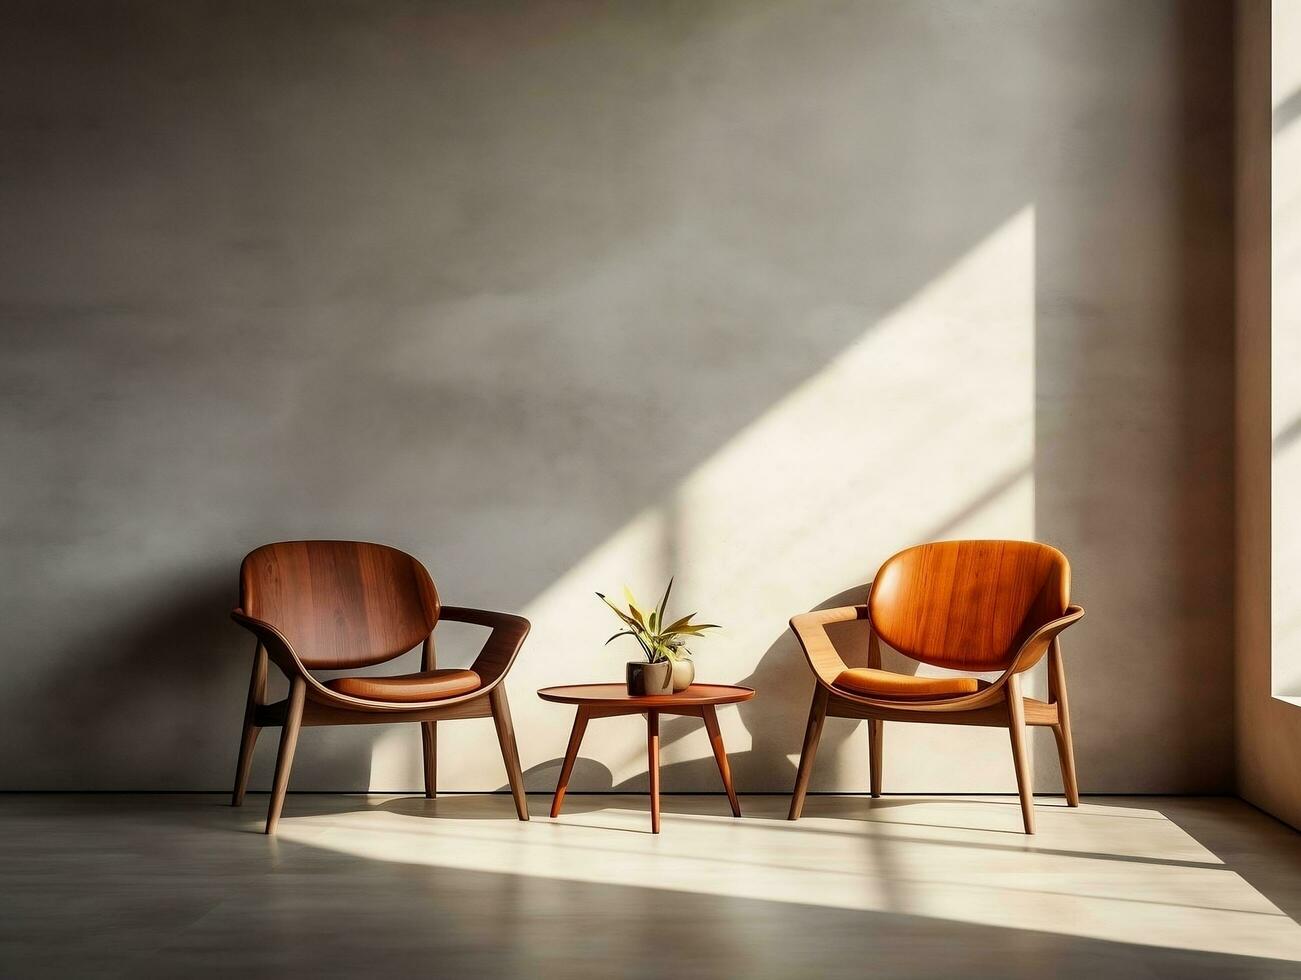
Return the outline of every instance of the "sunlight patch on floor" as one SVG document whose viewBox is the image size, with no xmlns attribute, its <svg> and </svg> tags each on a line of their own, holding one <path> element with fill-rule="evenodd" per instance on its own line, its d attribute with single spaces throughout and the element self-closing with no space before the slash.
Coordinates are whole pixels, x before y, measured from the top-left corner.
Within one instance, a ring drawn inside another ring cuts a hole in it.
<svg viewBox="0 0 1301 980">
<path fill-rule="evenodd" d="M 532 797 L 533 820 L 526 824 L 508 819 L 509 800 L 501 797 L 358 798 L 355 808 L 315 816 L 287 817 L 281 824 L 280 838 L 373 860 L 609 884 L 630 884 L 703 894 L 902 914 L 1179 949 L 1301 960 L 1301 927 L 1159 810 L 1092 803 L 1072 811 L 1056 800 L 1038 808 L 1040 832 L 1032 839 L 1019 834 L 1020 813 L 1014 798 L 811 798 L 799 823 L 786 822 L 783 797 L 743 797 L 744 819 L 730 819 L 721 797 L 669 797 L 661 836 L 650 835 L 644 796 L 570 796 L 561 819 L 547 819 L 544 798 Z"/>
</svg>

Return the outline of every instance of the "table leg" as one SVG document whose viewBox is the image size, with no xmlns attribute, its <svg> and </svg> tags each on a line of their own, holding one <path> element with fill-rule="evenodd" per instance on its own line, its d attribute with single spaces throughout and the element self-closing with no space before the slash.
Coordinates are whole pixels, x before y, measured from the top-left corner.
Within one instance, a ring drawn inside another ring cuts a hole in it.
<svg viewBox="0 0 1301 980">
<path fill-rule="evenodd" d="M 574 723 L 549 815 L 554 818 L 559 815 L 589 718 L 586 706 L 580 705 L 577 709 Z"/>
<path fill-rule="evenodd" d="M 729 765 L 714 705 L 702 706 L 702 716 L 706 729 L 734 817 L 740 817 L 741 813 L 738 799 L 734 789 Z"/>
<path fill-rule="evenodd" d="M 659 761 L 659 711 L 652 710 L 647 712 L 648 728 L 648 752 L 649 786 L 651 810 L 652 832 L 657 835 L 660 831 L 660 784 Z"/>
</svg>

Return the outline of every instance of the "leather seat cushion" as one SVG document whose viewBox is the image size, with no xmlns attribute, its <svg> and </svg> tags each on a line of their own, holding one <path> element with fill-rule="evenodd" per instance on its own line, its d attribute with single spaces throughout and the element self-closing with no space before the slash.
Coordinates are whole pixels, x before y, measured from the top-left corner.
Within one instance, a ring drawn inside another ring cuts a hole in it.
<svg viewBox="0 0 1301 980">
<path fill-rule="evenodd" d="M 866 668 L 855 668 L 842 671 L 835 680 L 834 685 L 852 693 L 871 696 L 906 699 L 964 695 L 977 692 L 983 684 L 978 678 L 957 676 L 935 677 L 913 676 L 880 669 Z"/>
<path fill-rule="evenodd" d="M 454 697 L 472 692 L 482 685 L 481 679 L 475 671 L 466 669 L 440 669 L 430 671 L 391 676 L 364 676 L 335 678 L 326 682 L 325 686 L 341 694 L 369 700 L 399 703 L 429 701 Z"/>
</svg>

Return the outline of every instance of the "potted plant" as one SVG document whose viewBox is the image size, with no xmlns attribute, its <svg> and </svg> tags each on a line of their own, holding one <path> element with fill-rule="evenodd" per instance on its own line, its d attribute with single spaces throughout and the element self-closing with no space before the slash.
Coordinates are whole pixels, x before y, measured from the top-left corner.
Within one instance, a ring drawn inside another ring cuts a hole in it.
<svg viewBox="0 0 1301 980">
<path fill-rule="evenodd" d="M 623 588 L 628 611 L 622 610 L 603 593 L 595 593 L 620 619 L 625 627 L 607 640 L 607 644 L 623 636 L 632 636 L 641 648 L 646 660 L 629 662 L 626 667 L 626 681 L 629 694 L 635 696 L 664 695 L 687 689 L 694 679 L 694 668 L 687 645 L 687 638 L 702 635 L 705 630 L 720 628 L 715 624 L 692 624 L 693 613 L 671 623 L 666 623 L 666 609 L 673 582 L 672 577 L 658 606 L 648 612 L 641 608 L 628 588 Z"/>
</svg>

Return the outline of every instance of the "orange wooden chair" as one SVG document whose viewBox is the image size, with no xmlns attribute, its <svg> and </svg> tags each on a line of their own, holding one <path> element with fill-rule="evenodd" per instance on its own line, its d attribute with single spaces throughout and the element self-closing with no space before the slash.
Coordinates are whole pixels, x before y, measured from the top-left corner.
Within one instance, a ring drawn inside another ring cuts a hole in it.
<svg viewBox="0 0 1301 980">
<path fill-rule="evenodd" d="M 284 802 L 300 727 L 306 726 L 420 722 L 422 729 L 426 797 L 436 794 L 436 724 L 443 719 L 493 717 L 519 820 L 528 820 L 521 768 L 503 681 L 531 626 L 522 616 L 442 605 L 428 571 L 413 557 L 388 546 L 348 541 L 302 541 L 268 544 L 248 554 L 241 565 L 241 602 L 231 618 L 258 637 L 232 798 L 233 806 L 242 805 L 256 740 L 263 727 L 283 727 L 265 833 L 274 833 Z M 470 669 L 436 669 L 433 631 L 440 618 L 490 627 L 491 633 Z M 416 647 L 423 643 L 422 671 L 406 675 L 341 677 L 321 682 L 310 671 L 355 669 L 385 663 Z M 289 680 L 288 698 L 273 704 L 266 703 L 268 657 Z"/>
<path fill-rule="evenodd" d="M 826 715 L 869 720 L 871 795 L 881 795 L 883 722 L 894 721 L 1008 727 L 1026 834 L 1034 833 L 1033 792 L 1025 739 L 1026 725 L 1050 726 L 1055 735 L 1068 805 L 1079 804 L 1063 663 L 1058 634 L 1083 616 L 1083 609 L 1069 603 L 1070 571 L 1066 557 L 1048 545 L 1019 541 L 949 541 L 909 548 L 886 561 L 871 584 L 867 605 L 814 611 L 794 617 L 790 622 L 817 679 L 788 819 L 799 819 Z M 865 619 L 869 624 L 868 668 L 851 669 L 844 663 L 826 633 L 829 624 Z M 928 665 L 970 672 L 1002 672 L 991 682 L 968 676 L 919 677 L 882 670 L 881 641 L 903 655 Z M 1048 654 L 1049 701 L 1045 702 L 1021 695 L 1021 676 Z"/>
</svg>

